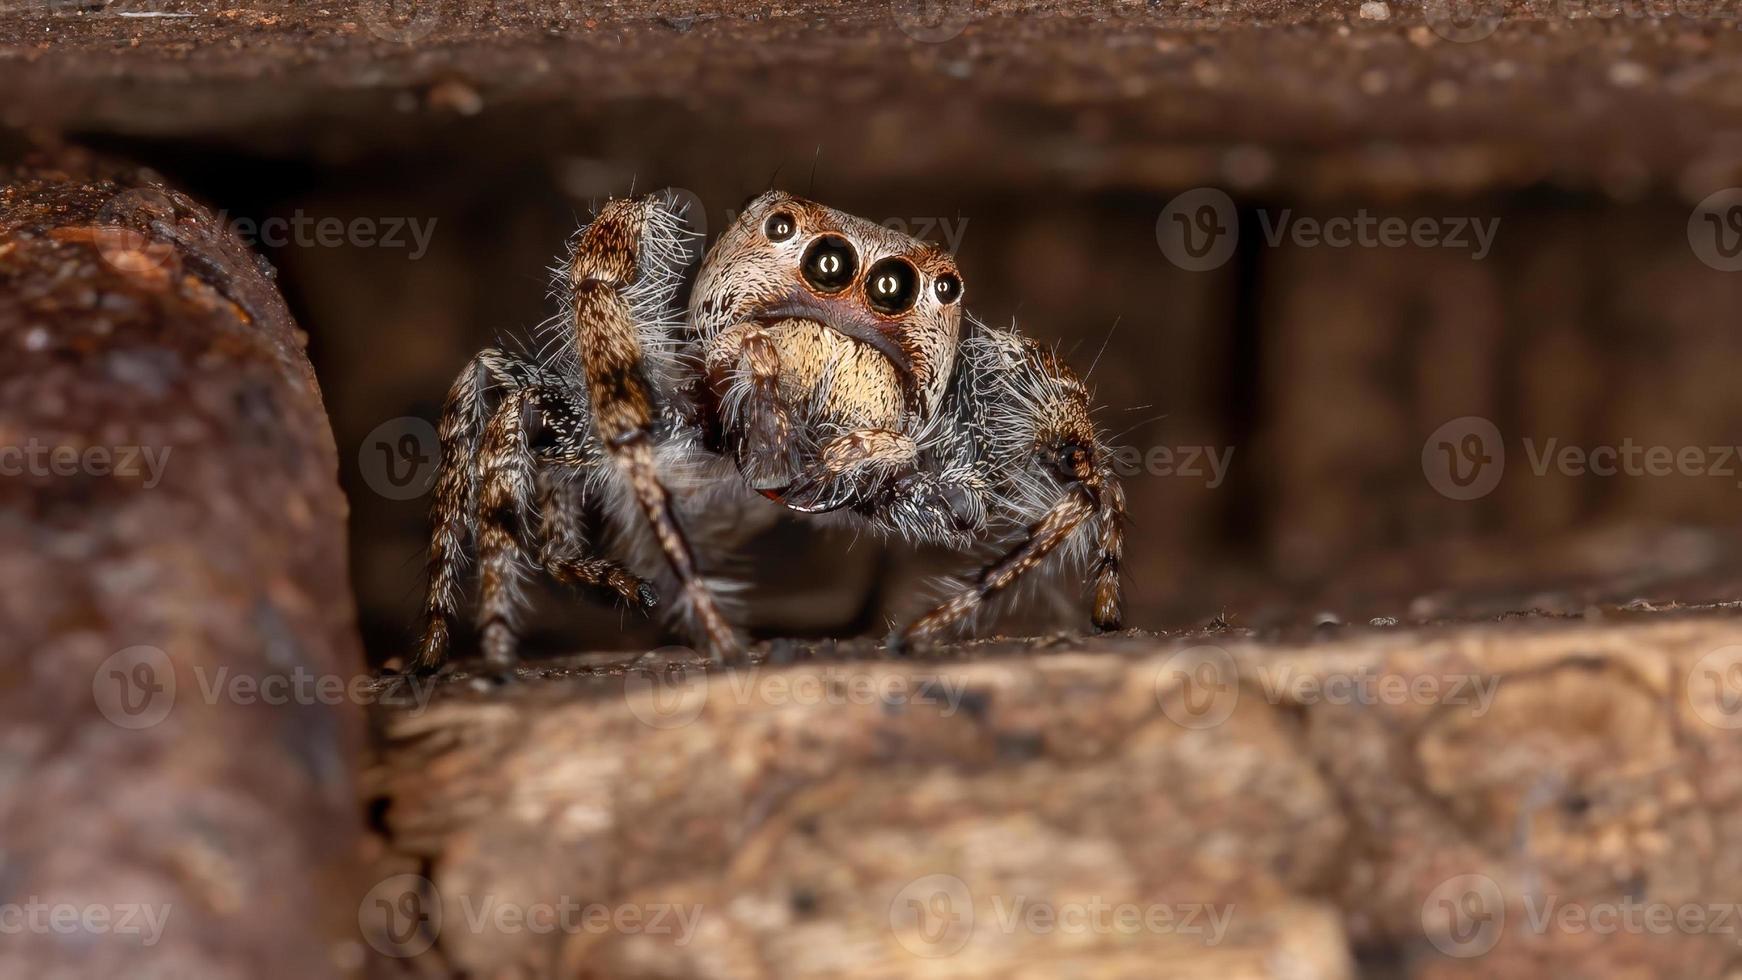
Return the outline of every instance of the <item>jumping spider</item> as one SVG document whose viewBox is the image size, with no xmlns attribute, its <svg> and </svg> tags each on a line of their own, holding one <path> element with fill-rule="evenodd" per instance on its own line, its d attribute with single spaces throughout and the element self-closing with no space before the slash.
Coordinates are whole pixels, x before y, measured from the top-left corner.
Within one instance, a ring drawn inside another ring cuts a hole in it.
<svg viewBox="0 0 1742 980">
<path fill-rule="evenodd" d="M 702 259 L 686 315 L 674 305 L 691 253 L 679 206 L 662 195 L 610 201 L 578 235 L 558 283 L 566 306 L 543 353 L 522 357 L 487 348 L 464 368 L 447 395 L 440 423 L 441 460 L 433 508 L 425 628 L 416 666 L 432 670 L 446 658 L 469 538 L 477 537 L 483 653 L 499 667 L 513 662 L 523 566 L 533 563 L 557 580 L 602 590 L 630 607 L 651 610 L 659 600 L 652 584 L 606 553 L 596 538 L 662 572 L 697 642 L 718 662 L 737 655 L 740 642 L 704 579 L 683 528 L 725 498 L 851 521 L 903 539 L 966 549 L 982 539 L 1015 538 L 1007 551 L 898 635 L 902 644 L 946 632 L 1056 552 L 1094 581 L 1093 624 L 1118 629 L 1124 497 L 1090 417 L 1088 392 L 1071 370 L 1033 340 L 963 318 L 963 283 L 951 256 L 933 245 L 783 192 L 754 198 Z"/>
</svg>

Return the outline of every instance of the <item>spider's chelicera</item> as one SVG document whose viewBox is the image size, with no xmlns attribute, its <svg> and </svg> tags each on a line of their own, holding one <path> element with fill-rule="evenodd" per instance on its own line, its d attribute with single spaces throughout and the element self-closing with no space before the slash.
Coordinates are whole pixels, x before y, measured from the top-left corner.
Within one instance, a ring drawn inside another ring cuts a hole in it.
<svg viewBox="0 0 1742 980">
<path fill-rule="evenodd" d="M 416 666 L 431 670 L 447 657 L 467 553 L 476 543 L 482 644 L 486 658 L 499 666 L 513 662 L 523 574 L 532 566 L 563 582 L 599 589 L 631 607 L 652 611 L 668 593 L 696 642 L 719 662 L 741 649 L 685 529 L 756 507 L 847 521 L 907 540 L 967 549 L 981 542 L 1004 543 L 998 556 L 897 636 L 901 643 L 934 638 L 970 620 L 995 596 L 1050 559 L 1080 570 L 1093 582 L 1092 622 L 1101 630 L 1119 627 L 1124 497 L 1093 423 L 1086 386 L 1045 347 L 1012 331 L 991 329 L 962 315 L 963 282 L 951 256 L 936 246 L 785 193 L 769 192 L 752 201 L 701 260 L 686 314 L 675 308 L 691 251 L 679 208 L 664 195 L 612 201 L 579 233 L 559 278 L 566 314 L 554 320 L 542 352 L 524 357 L 489 348 L 470 361 L 449 391 L 440 422 L 441 460 L 433 509 L 425 628 Z"/>
</svg>

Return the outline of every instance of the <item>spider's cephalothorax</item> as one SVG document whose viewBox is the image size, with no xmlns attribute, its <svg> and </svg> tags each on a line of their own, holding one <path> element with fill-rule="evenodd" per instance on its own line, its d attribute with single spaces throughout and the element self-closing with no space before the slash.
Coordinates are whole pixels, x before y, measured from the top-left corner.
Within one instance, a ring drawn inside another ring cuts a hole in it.
<svg viewBox="0 0 1742 980">
<path fill-rule="evenodd" d="M 523 358 L 492 349 L 480 353 L 458 377 L 443 408 L 424 638 L 416 665 L 427 670 L 443 662 L 458 609 L 459 574 L 473 538 L 480 567 L 480 617 L 485 656 L 500 665 L 513 660 L 521 575 L 529 561 L 560 581 L 600 589 L 639 609 L 652 610 L 660 595 L 644 573 L 674 592 L 696 640 L 719 661 L 738 650 L 738 640 L 704 578 L 684 526 L 723 509 L 757 506 L 849 519 L 904 540 L 957 547 L 1013 539 L 1003 554 L 901 633 L 902 642 L 933 637 L 972 617 L 988 600 L 1053 555 L 1087 571 L 1094 584 L 1093 624 L 1118 628 L 1124 498 L 1090 418 L 1088 391 L 1049 350 L 1017 334 L 970 322 L 962 314 L 963 284 L 952 257 L 935 246 L 791 195 L 771 191 L 753 200 L 702 259 L 686 315 L 674 307 L 689 254 L 680 214 L 667 196 L 612 201 L 580 232 L 559 278 L 566 311 L 541 355 Z"/>
</svg>

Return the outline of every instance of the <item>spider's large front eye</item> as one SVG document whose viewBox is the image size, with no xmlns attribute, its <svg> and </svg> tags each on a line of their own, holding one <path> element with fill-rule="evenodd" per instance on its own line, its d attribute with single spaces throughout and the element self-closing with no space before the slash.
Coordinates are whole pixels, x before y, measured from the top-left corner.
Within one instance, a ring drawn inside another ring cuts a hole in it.
<svg viewBox="0 0 1742 980">
<path fill-rule="evenodd" d="M 765 236 L 772 242 L 782 242 L 791 238 L 796 233 L 796 220 L 792 215 L 785 212 L 775 212 L 766 219 L 764 227 Z"/>
<path fill-rule="evenodd" d="M 1068 480 L 1077 478 L 1083 466 L 1087 464 L 1090 457 L 1088 449 L 1075 441 L 1052 447 L 1049 451 L 1043 450 L 1043 456 L 1057 475 Z"/>
<path fill-rule="evenodd" d="M 879 312 L 888 315 L 897 315 L 913 307 L 917 294 L 917 273 L 911 264 L 901 258 L 887 258 L 873 265 L 867 273 L 865 290 L 870 305 Z"/>
<path fill-rule="evenodd" d="M 959 300 L 962 294 L 962 285 L 960 279 L 954 274 L 946 273 L 935 280 L 933 284 L 933 290 L 940 303 L 947 305 L 951 304 Z"/>
<path fill-rule="evenodd" d="M 839 236 L 827 235 L 819 238 L 808 248 L 804 256 L 802 267 L 805 278 L 817 290 L 827 293 L 837 292 L 852 283 L 857 271 L 857 257 L 850 243 Z"/>
</svg>

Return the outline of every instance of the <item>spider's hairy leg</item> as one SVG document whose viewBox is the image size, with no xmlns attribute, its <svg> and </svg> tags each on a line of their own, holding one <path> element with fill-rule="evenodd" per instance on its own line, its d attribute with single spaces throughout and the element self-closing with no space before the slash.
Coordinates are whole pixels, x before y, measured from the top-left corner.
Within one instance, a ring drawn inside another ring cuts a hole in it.
<svg viewBox="0 0 1742 980">
<path fill-rule="evenodd" d="M 479 619 L 485 661 L 500 669 L 512 665 L 516 658 L 516 616 L 523 599 L 521 578 L 524 570 L 520 541 L 531 514 L 536 481 L 535 459 L 529 446 L 523 416 L 533 396 L 529 388 L 514 391 L 500 402 L 486 426 L 478 463 L 478 559 L 480 571 Z"/>
<path fill-rule="evenodd" d="M 1102 480 L 1097 496 L 1098 550 L 1091 574 L 1094 582 L 1094 602 L 1090 619 L 1096 628 L 1103 631 L 1119 630 L 1122 624 L 1122 609 L 1121 566 L 1123 554 L 1125 513 L 1125 494 L 1119 482 L 1109 476 Z"/>
<path fill-rule="evenodd" d="M 935 638 L 982 607 L 991 598 L 1037 567 L 1095 513 L 1096 504 L 1087 488 L 1074 487 L 1029 528 L 1020 542 L 1000 558 L 982 569 L 975 580 L 903 630 L 899 640 L 904 646 L 917 641 Z"/>
<path fill-rule="evenodd" d="M 473 358 L 459 374 L 445 399 L 439 426 L 440 459 L 432 509 L 423 637 L 412 667 L 426 672 L 439 666 L 445 658 L 451 641 L 453 620 L 458 616 L 459 581 L 473 531 L 478 485 L 477 457 L 484 430 L 486 393 L 497 386 L 519 387 L 524 367 L 498 349 L 486 349 Z"/>
<path fill-rule="evenodd" d="M 738 640 L 701 577 L 694 554 L 676 518 L 670 495 L 657 472 L 653 427 L 655 408 L 637 324 L 625 293 L 647 270 L 642 268 L 644 236 L 664 215 L 661 202 L 648 198 L 608 202 L 578 238 L 569 271 L 569 285 L 576 333 L 575 344 L 586 378 L 595 429 L 613 464 L 623 477 L 679 585 L 706 650 L 718 662 L 737 654 Z"/>
<path fill-rule="evenodd" d="M 553 578 L 567 585 L 605 592 L 626 606 L 648 612 L 658 604 L 658 596 L 652 585 L 631 572 L 619 562 L 592 554 L 583 529 L 584 506 L 580 494 L 585 481 L 575 479 L 575 473 L 558 467 L 542 467 L 537 472 L 539 510 L 542 520 L 539 560 L 542 567 Z M 540 417 L 534 428 L 577 426 L 585 423 L 573 414 L 562 411 L 560 400 L 542 396 L 538 405 Z"/>
</svg>

